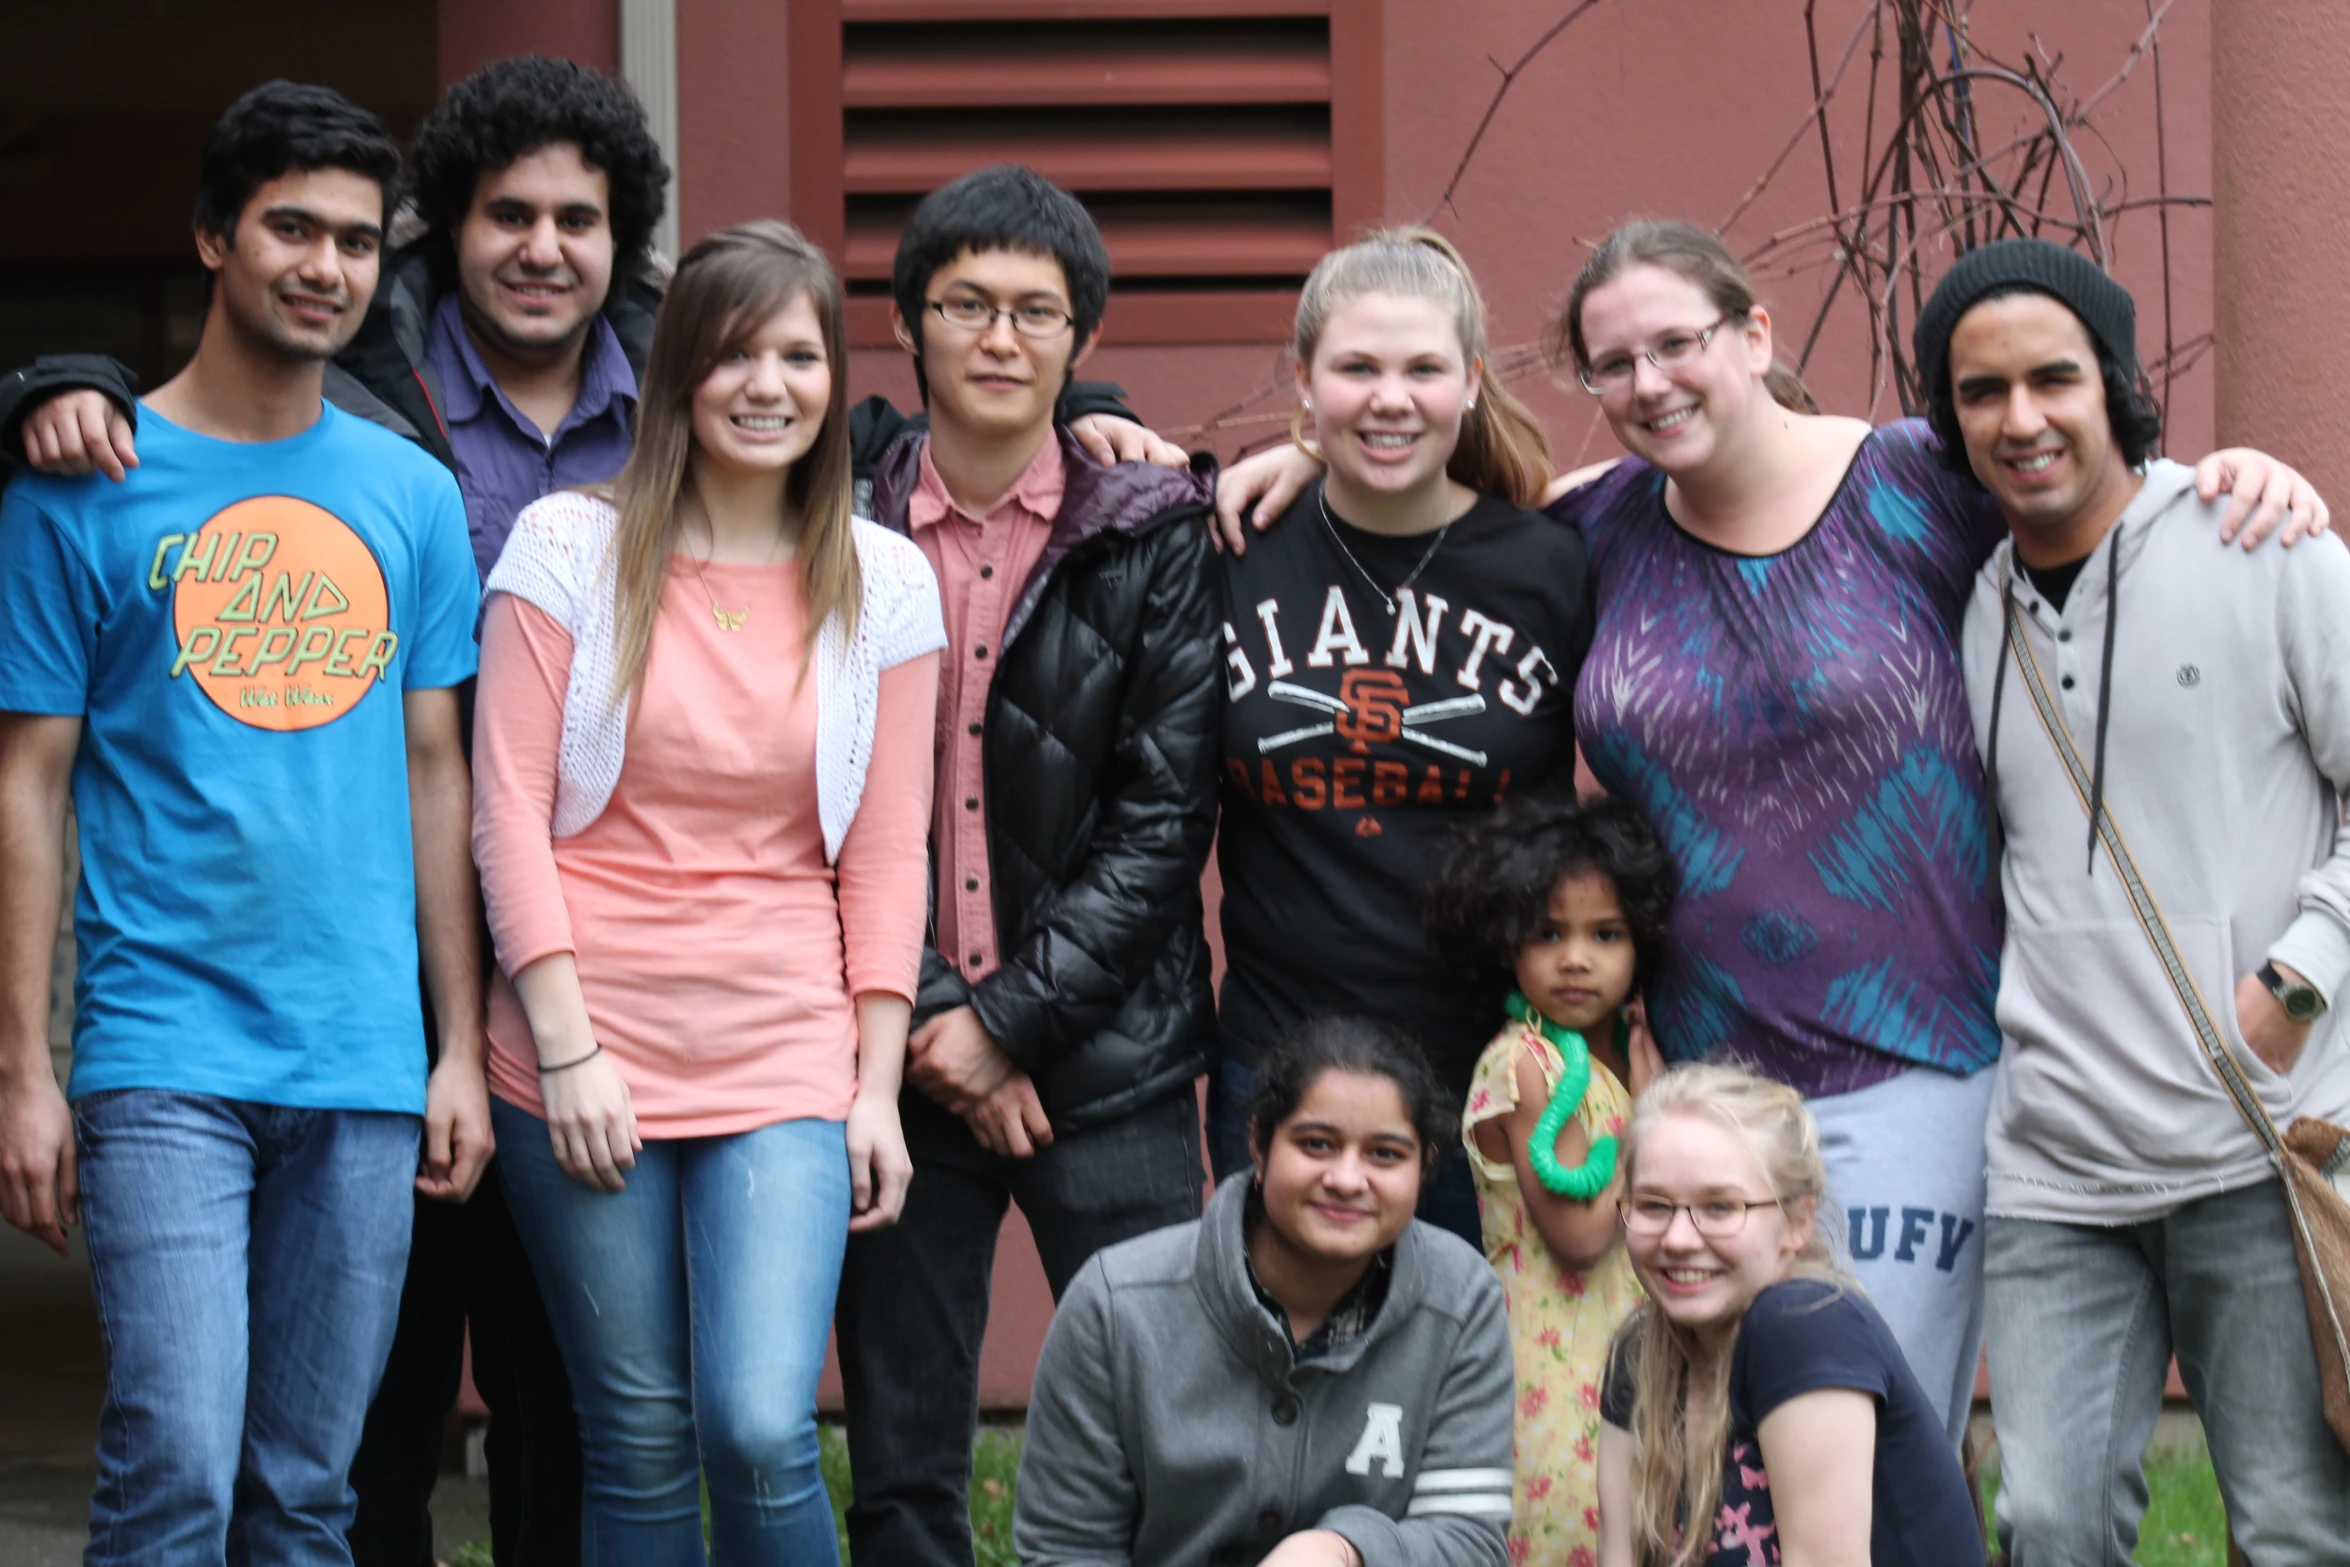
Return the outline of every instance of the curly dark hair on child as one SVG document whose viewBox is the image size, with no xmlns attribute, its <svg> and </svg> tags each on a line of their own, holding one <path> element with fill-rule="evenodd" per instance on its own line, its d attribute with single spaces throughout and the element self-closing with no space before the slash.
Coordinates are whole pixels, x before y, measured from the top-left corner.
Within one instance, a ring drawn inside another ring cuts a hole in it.
<svg viewBox="0 0 2350 1567">
<path fill-rule="evenodd" d="M 1364 1017 L 1333 1016 L 1308 1020 L 1269 1047 L 1256 1065 L 1256 1084 L 1251 1103 L 1251 1142 L 1261 1162 L 1268 1155 L 1275 1130 L 1296 1111 L 1306 1094 L 1327 1071 L 1389 1079 L 1403 1101 L 1420 1145 L 1423 1173 L 1435 1171 L 1459 1140 L 1459 1107 L 1413 1039 L 1391 1023 Z"/>
<path fill-rule="evenodd" d="M 582 161 L 608 177 L 608 216 L 615 246 L 615 278 L 625 275 L 642 261 L 662 214 L 670 173 L 635 95 L 619 80 L 576 62 L 529 55 L 494 62 L 453 85 L 419 128 L 410 154 L 414 196 L 435 264 L 448 274 L 454 271 L 454 237 L 471 209 L 481 175 L 504 170 L 531 153 L 562 142 L 578 146 Z"/>
<path fill-rule="evenodd" d="M 1631 803 L 1607 797 L 1580 803 L 1568 793 L 1514 795 L 1482 821 L 1460 831 L 1426 900 L 1424 919 L 1430 943 L 1441 961 L 1470 973 L 1510 972 L 1521 949 L 1547 925 L 1551 891 L 1566 877 L 1594 871 L 1612 882 L 1635 947 L 1635 986 L 1645 985 L 1662 953 L 1680 877 L 1676 862 L 1646 818 Z"/>
</svg>

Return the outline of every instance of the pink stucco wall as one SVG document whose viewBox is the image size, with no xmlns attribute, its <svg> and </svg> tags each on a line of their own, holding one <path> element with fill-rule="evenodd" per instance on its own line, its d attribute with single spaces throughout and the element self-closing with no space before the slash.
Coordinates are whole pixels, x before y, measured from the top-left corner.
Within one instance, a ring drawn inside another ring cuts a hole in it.
<svg viewBox="0 0 2350 1567">
<path fill-rule="evenodd" d="M 2350 425 L 2350 315 L 2343 310 L 2342 281 L 2350 247 L 2350 115 L 2343 106 L 2345 70 L 2350 67 L 2350 5 L 2217 0 L 2213 63 L 2218 261 L 2228 286 L 2221 292 L 2218 425 L 2222 438 L 2267 446 L 2299 462 L 2340 505 L 2350 494 L 2350 458 L 2342 437 Z"/>
</svg>

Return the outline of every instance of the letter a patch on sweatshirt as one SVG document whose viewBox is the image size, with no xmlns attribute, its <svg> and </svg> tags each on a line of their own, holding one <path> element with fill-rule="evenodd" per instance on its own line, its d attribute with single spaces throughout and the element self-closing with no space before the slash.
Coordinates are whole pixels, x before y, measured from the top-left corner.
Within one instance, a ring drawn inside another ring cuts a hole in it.
<svg viewBox="0 0 2350 1567">
<path fill-rule="evenodd" d="M 1402 1409 L 1398 1404 L 1374 1402 L 1368 1405 L 1366 1423 L 1361 1436 L 1344 1464 L 1348 1473 L 1360 1476 L 1369 1474 L 1374 1460 L 1381 1461 L 1383 1475 L 1390 1478 L 1401 1477 L 1404 1472 L 1401 1425 Z"/>
</svg>

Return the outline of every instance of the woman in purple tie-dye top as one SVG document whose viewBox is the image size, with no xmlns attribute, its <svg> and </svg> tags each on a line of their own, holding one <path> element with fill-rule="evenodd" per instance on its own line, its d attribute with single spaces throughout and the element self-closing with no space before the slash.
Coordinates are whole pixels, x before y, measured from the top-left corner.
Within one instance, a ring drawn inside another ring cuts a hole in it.
<svg viewBox="0 0 2350 1567">
<path fill-rule="evenodd" d="M 1834 1213 L 1844 1218 L 1849 1260 L 1959 1444 L 1971 1402 L 1980 1338 L 1980 1222 L 2001 925 L 1995 836 L 1971 729 L 1956 643 L 1974 576 L 2005 527 L 1985 492 L 1946 467 L 1921 420 L 1883 426 L 1817 415 L 1792 373 L 1773 363 L 1771 323 L 1746 272 L 1713 235 L 1687 224 L 1639 222 L 1616 232 L 1584 266 L 1553 336 L 1633 458 L 1554 503 L 1584 529 L 1600 613 L 1577 687 L 1577 737 L 1598 780 L 1648 812 L 1683 869 L 1670 953 L 1647 991 L 1652 1027 L 1670 1057 L 1734 1056 L 1804 1092 L 1820 1123 Z"/>
</svg>

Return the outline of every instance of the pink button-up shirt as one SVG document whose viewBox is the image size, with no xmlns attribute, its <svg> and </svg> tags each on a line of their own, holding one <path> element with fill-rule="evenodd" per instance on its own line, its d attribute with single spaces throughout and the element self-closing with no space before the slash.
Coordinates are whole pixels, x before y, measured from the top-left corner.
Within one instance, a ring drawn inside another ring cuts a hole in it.
<svg viewBox="0 0 2350 1567">
<path fill-rule="evenodd" d="M 984 516 L 975 517 L 954 503 L 933 465 L 927 442 L 920 457 L 918 483 L 908 502 L 909 530 L 937 576 L 948 641 L 940 666 L 936 726 L 933 844 L 937 881 L 936 950 L 971 982 L 993 972 L 1001 960 L 993 914 L 982 766 L 984 723 L 990 684 L 1010 611 L 1046 547 L 1065 489 L 1064 463 L 1058 440 L 1049 438 L 1008 492 Z"/>
</svg>

